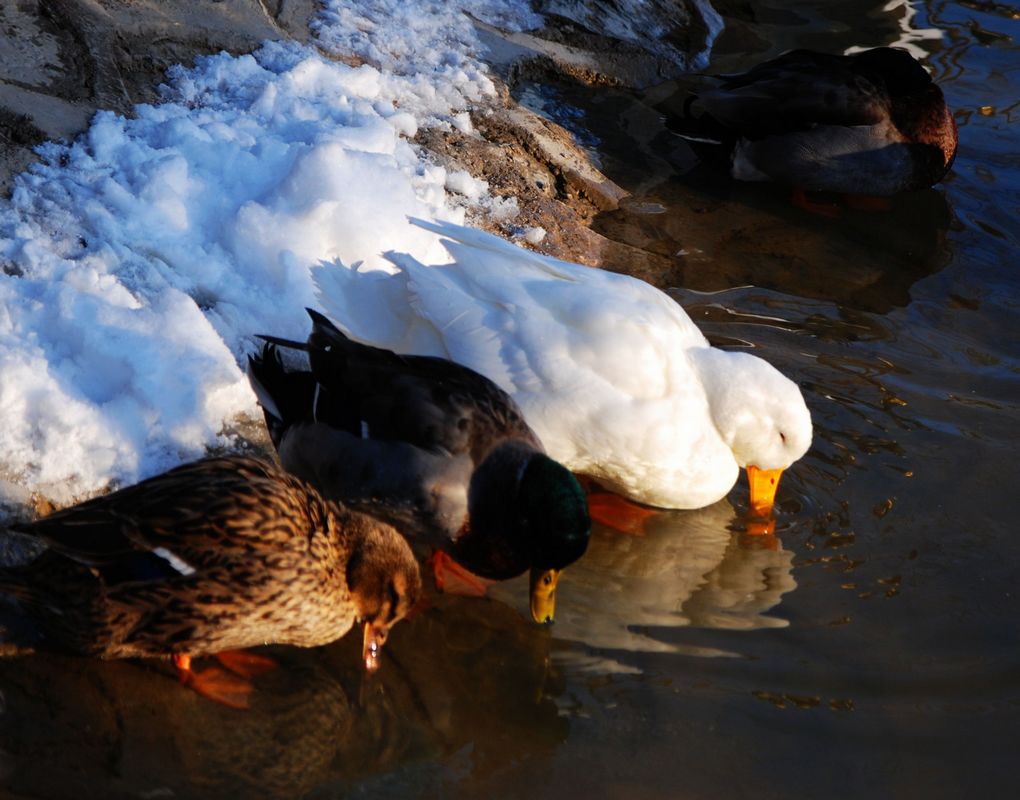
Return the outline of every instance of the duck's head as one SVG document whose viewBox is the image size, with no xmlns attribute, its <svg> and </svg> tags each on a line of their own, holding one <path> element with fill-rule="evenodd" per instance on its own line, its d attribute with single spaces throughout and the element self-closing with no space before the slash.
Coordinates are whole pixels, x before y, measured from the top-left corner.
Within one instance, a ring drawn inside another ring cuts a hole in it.
<svg viewBox="0 0 1020 800">
<path fill-rule="evenodd" d="M 805 454 L 812 440 L 811 416 L 799 387 L 767 362 L 748 353 L 699 348 L 696 360 L 716 428 L 724 441 L 731 449 L 737 465 L 748 470 L 751 493 L 750 505 L 756 516 L 770 515 L 781 472 Z"/>
<path fill-rule="evenodd" d="M 583 555 L 590 539 L 591 525 L 586 496 L 575 476 L 564 466 L 524 442 L 505 442 L 493 450 L 475 471 L 469 492 L 470 532 L 460 538 L 452 552 L 453 557 L 470 570 L 488 578 L 505 579 L 531 569 L 531 613 L 536 622 L 552 622 L 555 610 L 555 592 L 561 571 Z"/>
<path fill-rule="evenodd" d="M 405 617 L 418 601 L 422 585 L 418 564 L 406 540 L 392 526 L 358 513 L 351 534 L 346 573 L 346 579 L 357 622 L 364 624 L 363 657 L 365 669 L 371 672 L 378 668 L 380 651 L 392 626 Z"/>
<path fill-rule="evenodd" d="M 918 94 L 925 91 L 932 83 L 932 78 L 920 63 L 906 50 L 888 47 L 881 47 L 859 52 L 853 55 L 855 69 L 876 85 L 884 85 L 889 95 L 894 98 Z"/>
<path fill-rule="evenodd" d="M 555 591 L 561 570 L 583 555 L 588 545 L 591 529 L 587 498 L 575 476 L 562 465 L 543 454 L 536 454 L 527 465 L 520 482 L 518 523 L 525 535 L 530 538 L 534 554 L 530 577 L 530 607 L 534 621 L 542 623 L 553 622 L 555 609 Z"/>
<path fill-rule="evenodd" d="M 898 130 L 911 143 L 914 152 L 915 174 L 910 185 L 926 188 L 942 179 L 954 162 L 958 144 L 958 129 L 952 113 L 946 104 L 942 91 L 921 64 L 905 50 L 885 47 L 861 52 L 853 56 L 856 69 L 878 87 L 884 86 L 889 102 L 891 118 Z"/>
</svg>

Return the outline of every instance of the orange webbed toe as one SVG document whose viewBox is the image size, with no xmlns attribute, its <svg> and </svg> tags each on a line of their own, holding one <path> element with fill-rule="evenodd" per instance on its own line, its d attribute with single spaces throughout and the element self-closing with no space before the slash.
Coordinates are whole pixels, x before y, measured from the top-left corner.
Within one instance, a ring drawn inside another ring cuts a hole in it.
<svg viewBox="0 0 1020 800">
<path fill-rule="evenodd" d="M 617 531 L 624 534 L 638 536 L 645 536 L 644 529 L 646 521 L 658 513 L 656 509 L 638 505 L 620 496 L 607 492 L 602 491 L 588 495 L 589 513 L 592 519 Z"/>
<path fill-rule="evenodd" d="M 793 187 L 791 194 L 791 203 L 796 207 L 815 215 L 830 219 L 837 219 L 842 215 L 839 206 L 834 203 L 828 202 L 820 202 L 811 198 L 803 187 Z"/>
<path fill-rule="evenodd" d="M 436 550 L 429 560 L 432 569 L 436 587 L 441 592 L 464 596 L 482 597 L 486 594 L 488 586 L 493 582 L 474 574 L 456 562 L 444 552 Z"/>
<path fill-rule="evenodd" d="M 256 677 L 270 672 L 278 667 L 277 662 L 267 656 L 261 655 L 242 650 L 228 650 L 216 654 L 215 658 L 228 670 L 238 676 L 244 678 Z"/>
<path fill-rule="evenodd" d="M 174 662 L 178 669 L 181 683 L 204 697 L 229 707 L 242 710 L 249 708 L 249 698 L 254 688 L 248 680 L 218 667 L 210 667 L 198 672 L 192 669 L 190 655 L 174 655 Z"/>
</svg>

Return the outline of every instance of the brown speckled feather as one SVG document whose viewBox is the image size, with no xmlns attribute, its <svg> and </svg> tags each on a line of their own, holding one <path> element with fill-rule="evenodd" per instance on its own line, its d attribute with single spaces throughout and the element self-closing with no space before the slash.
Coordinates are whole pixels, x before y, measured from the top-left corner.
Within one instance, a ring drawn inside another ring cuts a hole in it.
<svg viewBox="0 0 1020 800">
<path fill-rule="evenodd" d="M 38 626 L 43 645 L 103 657 L 141 656 L 180 653 L 203 654 L 270 643 L 316 646 L 340 638 L 357 620 L 386 615 L 396 622 L 415 601 L 420 583 L 417 566 L 403 538 L 390 526 L 322 498 L 314 488 L 275 467 L 251 458 L 207 458 L 17 529 L 44 542 L 50 550 L 25 568 L 0 571 L 0 591 L 13 596 Z M 354 567 L 372 580 L 351 581 Z M 389 577 L 390 583 L 374 580 L 378 573 Z"/>
</svg>

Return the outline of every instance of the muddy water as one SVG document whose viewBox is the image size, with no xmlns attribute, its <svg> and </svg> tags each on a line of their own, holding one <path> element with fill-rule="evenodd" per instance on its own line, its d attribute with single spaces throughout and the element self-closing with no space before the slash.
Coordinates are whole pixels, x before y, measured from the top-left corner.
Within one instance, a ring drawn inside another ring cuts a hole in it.
<svg viewBox="0 0 1020 800">
<path fill-rule="evenodd" d="M 962 143 L 953 174 L 936 190 L 901 198 L 887 215 L 847 213 L 832 221 L 790 209 L 783 191 L 730 184 L 699 169 L 647 106 L 629 95 L 559 89 L 553 101 L 568 102 L 608 174 L 635 194 L 623 208 L 594 221 L 602 233 L 663 257 L 664 281 L 715 342 L 755 349 L 802 384 L 817 427 L 814 447 L 782 480 L 775 534 L 755 535 L 743 530 L 744 488 L 707 510 L 659 514 L 635 537 L 598 529 L 588 556 L 564 578 L 556 626 L 542 630 L 524 620 L 525 584 L 504 585 L 485 601 L 436 596 L 427 610 L 394 632 L 381 673 L 369 682 L 358 673 L 355 641 L 312 652 L 280 650 L 281 670 L 260 679 L 252 710 L 243 714 L 213 705 L 176 685 L 168 669 L 157 664 L 101 664 L 49 657 L 0 663 L 0 795 L 14 797 L 685 797 L 1012 797 L 1020 717 L 1020 538 L 1014 512 L 1020 387 L 1017 250 L 1020 227 L 1020 149 L 1016 105 L 1020 92 L 1020 26 L 1008 4 L 931 2 L 908 20 L 904 3 L 775 1 L 741 4 L 717 47 L 715 65 L 726 70 L 798 45 L 836 50 L 908 40 L 923 46 L 957 116 Z M 946 32 L 941 41 L 917 32 L 932 26 Z"/>
</svg>

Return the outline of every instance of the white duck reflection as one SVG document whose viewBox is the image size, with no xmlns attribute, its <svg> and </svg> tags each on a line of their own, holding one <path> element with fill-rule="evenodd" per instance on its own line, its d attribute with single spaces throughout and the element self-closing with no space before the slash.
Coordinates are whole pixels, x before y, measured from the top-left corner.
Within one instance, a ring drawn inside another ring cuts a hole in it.
<svg viewBox="0 0 1020 800">
<path fill-rule="evenodd" d="M 587 554 L 563 574 L 559 585 L 556 622 L 551 631 L 555 639 L 581 643 L 594 648 L 646 652 L 673 652 L 704 656 L 730 656 L 738 654 L 722 650 L 671 643 L 655 637 L 653 628 L 697 627 L 736 630 L 785 627 L 789 621 L 766 614 L 780 602 L 782 595 L 797 587 L 792 574 L 793 552 L 784 549 L 773 535 L 750 535 L 730 530 L 737 515 L 725 499 L 701 510 L 661 512 L 644 521 L 643 535 L 625 535 L 596 524 Z M 519 605 L 522 593 L 504 584 L 489 590 L 503 602 Z M 578 660 L 576 652 L 568 660 Z"/>
</svg>

